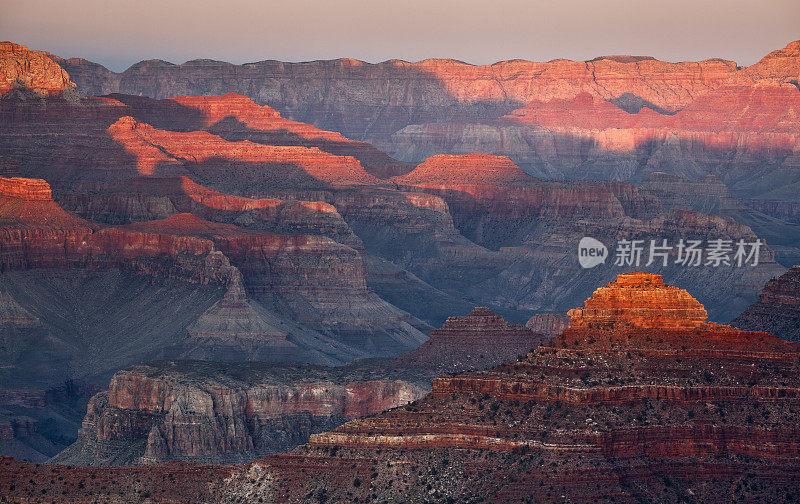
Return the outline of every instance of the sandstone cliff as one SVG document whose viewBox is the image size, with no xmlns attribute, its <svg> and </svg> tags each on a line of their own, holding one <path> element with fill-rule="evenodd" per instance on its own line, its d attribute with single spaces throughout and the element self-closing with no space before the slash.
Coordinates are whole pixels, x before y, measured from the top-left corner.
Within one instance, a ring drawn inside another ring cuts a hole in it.
<svg viewBox="0 0 800 504">
<path fill-rule="evenodd" d="M 49 96 L 71 91 L 76 87 L 65 70 L 45 54 L 35 51 L 31 51 L 25 46 L 6 41 L 0 43 L 0 96 L 14 90 L 24 90 L 40 96 Z"/>
<path fill-rule="evenodd" d="M 245 462 L 269 453 L 285 451 L 307 440 L 310 434 L 328 430 L 351 418 L 374 414 L 420 398 L 425 392 L 419 385 L 387 376 L 374 379 L 345 368 L 296 367 L 285 365 L 242 364 L 224 365 L 196 362 L 167 362 L 139 366 L 117 373 L 109 384 L 109 390 L 94 397 L 90 403 L 77 444 L 53 459 L 59 463 L 105 465 L 148 463 L 177 459 L 220 463 Z"/>
</svg>

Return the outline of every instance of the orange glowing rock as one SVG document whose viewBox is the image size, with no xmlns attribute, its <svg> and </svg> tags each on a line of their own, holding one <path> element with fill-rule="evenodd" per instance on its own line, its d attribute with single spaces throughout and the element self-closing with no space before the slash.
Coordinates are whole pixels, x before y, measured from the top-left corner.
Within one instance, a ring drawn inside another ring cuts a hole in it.
<svg viewBox="0 0 800 504">
<path fill-rule="evenodd" d="M 606 286 L 596 290 L 591 298 L 586 301 L 584 308 L 574 308 L 567 313 L 571 318 L 571 327 L 600 327 L 621 324 L 645 328 L 689 329 L 698 327 L 706 323 L 707 313 L 704 307 L 685 290 L 664 284 L 660 275 L 641 272 L 634 272 L 620 275 Z"/>
</svg>

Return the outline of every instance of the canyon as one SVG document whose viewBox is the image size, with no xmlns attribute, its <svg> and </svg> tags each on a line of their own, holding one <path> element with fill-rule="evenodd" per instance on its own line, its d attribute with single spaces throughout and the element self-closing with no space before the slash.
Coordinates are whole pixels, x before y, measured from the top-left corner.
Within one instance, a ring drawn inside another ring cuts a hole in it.
<svg viewBox="0 0 800 504">
<path fill-rule="evenodd" d="M 800 396 L 796 375 L 800 347 L 763 332 L 750 332 L 706 322 L 702 306 L 686 292 L 664 284 L 658 274 L 638 273 L 622 274 L 571 313 L 573 324 L 559 336 L 517 359 L 488 370 L 440 376 L 433 381 L 432 391 L 426 398 L 376 416 L 352 421 L 328 433 L 312 435 L 309 443 L 290 453 L 257 461 L 241 472 L 233 495 L 284 503 L 322 496 L 333 501 L 420 499 L 466 502 L 496 502 L 558 500 L 577 502 L 699 501 L 720 503 L 736 498 L 770 501 L 791 500 L 800 486 L 792 461 L 797 457 L 798 433 L 792 421 Z M 664 308 L 659 317 L 642 317 L 642 304 Z"/>
<path fill-rule="evenodd" d="M 709 322 L 702 316 L 703 307 L 688 292 L 669 286 L 655 273 L 634 272 L 620 275 L 570 314 L 574 324 L 560 335 L 517 358 L 485 370 L 442 374 L 433 380 L 431 392 L 423 398 L 373 416 L 352 420 L 329 432 L 311 434 L 309 442 L 285 454 L 275 454 L 245 465 L 212 468 L 175 462 L 132 467 L 39 466 L 4 458 L 0 464 L 0 490 L 14 502 L 22 502 L 28 496 L 60 493 L 62 502 L 80 502 L 88 497 L 87 480 L 150 481 L 149 495 L 158 503 L 167 484 L 156 475 L 181 470 L 192 475 L 192 484 L 206 502 L 400 501 L 503 502 L 558 500 L 577 502 L 634 502 L 677 501 L 728 502 L 732 499 L 775 502 L 792 501 L 800 488 L 794 464 L 800 444 L 793 420 L 800 405 L 800 387 L 797 381 L 800 346 L 764 332 L 751 332 Z M 163 386 L 144 386 L 148 393 L 129 395 L 127 388 L 108 391 L 122 405 L 148 397 L 145 403 L 157 413 L 171 396 Z M 100 498 L 124 500 L 137 497 L 142 487 L 92 483 L 93 494 Z M 490 320 L 493 316 L 480 307 L 470 315 L 447 323 L 453 337 L 467 319 Z M 664 313 L 655 318 L 642 318 L 641 303 L 664 307 Z"/>
<path fill-rule="evenodd" d="M 163 98 L 182 95 L 213 95 L 235 92 L 272 107 L 291 119 L 340 132 L 346 137 L 369 142 L 395 158 L 416 164 L 435 154 L 463 154 L 477 152 L 506 155 L 527 172 L 545 178 L 639 180 L 655 170 L 692 178 L 712 174 L 722 177 L 737 197 L 796 201 L 794 169 L 797 165 L 800 41 L 794 41 L 746 68 L 720 58 L 696 62 L 669 63 L 646 57 L 606 56 L 583 62 L 556 60 L 544 63 L 516 60 L 475 66 L 454 60 L 426 60 L 414 63 L 394 60 L 374 64 L 348 59 L 294 63 L 267 61 L 238 65 L 208 60 L 196 60 L 177 65 L 157 60 L 143 61 L 118 74 L 85 60 L 55 58 L 75 80 L 78 90 L 95 95 L 118 93 Z M 758 179 L 746 175 L 756 170 L 762 175 Z"/>
<path fill-rule="evenodd" d="M 796 472 L 797 345 L 798 267 L 800 252 L 797 193 L 800 43 L 794 42 L 746 68 L 724 60 L 672 64 L 645 57 L 608 56 L 589 61 L 507 62 L 478 66 L 450 60 L 368 63 L 352 60 L 234 65 L 202 59 L 177 65 L 152 60 L 116 74 L 96 64 L 3 42 L 0 46 L 0 391 L 0 453 L 31 461 L 112 467 L 51 466 L 0 458 L 0 494 L 25 503 L 47 494 L 66 502 L 115 501 L 191 502 L 193 492 L 210 502 L 265 501 L 523 501 L 530 496 L 576 501 L 729 501 L 734 494 L 775 502 L 799 495 Z M 757 264 L 684 267 L 673 248 L 663 262 L 614 265 L 614 243 L 663 239 L 673 245 L 683 239 L 763 242 Z M 610 259 L 591 269 L 581 268 L 576 251 L 582 237 L 593 237 L 609 249 Z"/>
<path fill-rule="evenodd" d="M 442 328 L 431 331 L 431 338 L 414 350 L 393 360 L 364 360 L 337 367 L 241 362 L 162 361 L 139 365 L 117 372 L 112 378 L 108 388 L 91 399 L 76 443 L 54 457 L 50 462 L 75 465 L 119 465 L 162 462 L 177 460 L 211 463 L 244 463 L 271 453 L 287 451 L 308 441 L 310 435 L 330 430 L 351 419 L 371 415 L 418 400 L 430 391 L 431 380 L 440 373 L 491 367 L 530 350 L 548 338 L 521 325 L 508 323 L 485 307 L 479 307 L 462 317 L 450 317 Z"/>
</svg>

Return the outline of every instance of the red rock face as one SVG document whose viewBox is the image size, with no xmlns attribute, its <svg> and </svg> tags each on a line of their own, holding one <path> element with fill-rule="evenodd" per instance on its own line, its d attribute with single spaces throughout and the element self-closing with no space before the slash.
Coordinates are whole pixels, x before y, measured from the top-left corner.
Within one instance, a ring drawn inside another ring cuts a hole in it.
<svg viewBox="0 0 800 504">
<path fill-rule="evenodd" d="M 207 131 L 230 141 L 249 141 L 266 145 L 299 146 L 319 149 L 330 154 L 355 157 L 370 174 L 380 177 L 387 177 L 407 172 L 411 166 L 393 159 L 366 142 L 353 141 L 336 132 L 321 130 L 309 124 L 285 119 L 275 110 L 267 106 L 259 106 L 247 97 L 232 92 L 221 96 L 206 96 L 200 97 L 184 96 L 158 101 L 142 97 L 115 94 L 113 97 L 128 105 L 128 114 L 135 116 L 138 121 L 151 124 L 158 129 L 189 132 L 199 130 Z"/>
<path fill-rule="evenodd" d="M 137 157 L 137 171 L 143 175 L 152 175 L 173 176 L 187 173 L 187 169 L 180 160 L 191 159 L 197 166 L 188 169 L 205 177 L 219 177 L 221 168 L 235 169 L 236 164 L 273 164 L 279 166 L 295 167 L 296 173 L 283 173 L 280 179 L 275 178 L 273 184 L 279 186 L 289 186 L 298 188 L 311 184 L 322 185 L 371 184 L 378 183 L 378 179 L 368 174 L 355 158 L 331 155 L 318 150 L 301 147 L 268 146 L 249 142 L 227 142 L 217 136 L 204 132 L 181 133 L 158 130 L 149 125 L 137 122 L 131 117 L 124 117 L 109 127 L 108 133 L 129 152 Z"/>
<path fill-rule="evenodd" d="M 18 178 L 0 178 L 0 197 L 12 199 L 16 199 L 32 201 L 52 201 L 52 192 L 48 183 L 42 180 Z"/>
<path fill-rule="evenodd" d="M 540 181 L 526 174 L 507 157 L 482 154 L 438 155 L 430 158 L 405 175 L 391 179 L 400 184 L 414 186 L 442 196 L 456 213 L 466 215 L 487 212 L 495 219 L 517 219 L 523 217 L 539 216 L 563 218 L 571 215 L 588 214 L 595 216 L 611 217 L 622 215 L 624 211 L 615 192 L 626 193 L 625 187 L 613 187 L 603 183 L 587 184 L 562 184 Z"/>
<path fill-rule="evenodd" d="M 518 60 L 499 62 L 493 65 L 471 65 L 453 60 L 431 59 L 415 63 L 392 61 L 375 64 L 346 59 L 303 63 L 290 63 L 267 61 L 240 67 L 218 62 L 196 61 L 167 66 L 157 61 L 141 62 L 120 75 L 108 78 L 103 88 L 123 93 L 164 98 L 172 96 L 204 94 L 193 83 L 200 82 L 217 92 L 223 90 L 247 94 L 258 101 L 260 91 L 270 92 L 280 107 L 299 111 L 301 104 L 316 104 L 323 110 L 341 111 L 342 106 L 351 105 L 358 111 L 372 111 L 366 107 L 377 105 L 384 93 L 386 79 L 403 83 L 393 92 L 390 102 L 393 109 L 413 108 L 423 103 L 446 106 L 453 102 L 525 102 L 537 97 L 544 99 L 572 97 L 584 91 L 612 99 L 627 91 L 670 111 L 681 108 L 701 91 L 716 88 L 736 73 L 736 64 L 730 61 L 710 60 L 697 63 L 669 63 L 647 58 L 611 56 L 584 62 L 559 60 L 543 63 Z M 83 76 L 81 69 L 91 64 L 83 60 L 62 61 L 69 72 Z M 320 92 L 326 86 L 354 90 L 351 96 Z M 294 96 L 274 92 L 294 90 Z M 297 81 L 302 80 L 306 87 L 297 88 Z M 87 75 L 86 90 L 92 88 Z"/>
<path fill-rule="evenodd" d="M 59 268 L 97 268 L 120 267 L 147 274 L 162 275 L 202 283 L 227 283 L 232 270 L 227 258 L 214 251 L 213 241 L 190 236 L 176 236 L 165 233 L 145 233 L 114 228 L 101 229 L 65 211 L 51 198 L 49 185 L 43 180 L 17 179 L 0 179 L 0 234 L 3 238 L 0 248 L 0 269 Z"/>
<path fill-rule="evenodd" d="M 58 64 L 41 52 L 29 51 L 27 47 L 9 42 L 0 42 L 0 95 L 3 95 L 15 89 L 24 89 L 41 96 L 51 96 L 72 90 L 76 87 L 70 80 L 69 75 Z"/>
<path fill-rule="evenodd" d="M 739 69 L 734 62 L 715 59 L 694 63 L 667 63 L 644 57 L 610 56 L 583 62 L 556 60 L 546 63 L 507 61 L 488 66 L 473 66 L 450 60 L 428 60 L 417 63 L 391 61 L 374 65 L 348 60 L 291 64 L 268 61 L 242 67 L 219 63 L 191 62 L 173 67 L 146 61 L 106 80 L 122 92 L 160 97 L 204 93 L 209 89 L 238 92 L 280 110 L 287 117 L 339 131 L 352 138 L 366 140 L 401 159 L 419 162 L 435 154 L 483 152 L 509 156 L 527 171 L 546 178 L 638 180 L 657 170 L 695 178 L 715 171 L 710 166 L 726 166 L 725 180 L 736 192 L 750 197 L 775 198 L 774 190 L 789 198 L 797 191 L 785 190 L 779 175 L 797 165 L 797 89 L 797 41 L 771 53 L 753 66 Z M 780 166 L 763 181 L 748 180 L 746 174 L 762 164 Z M 73 68 L 83 76 L 88 64 L 76 61 Z M 97 87 L 94 78 L 86 78 L 87 89 Z M 341 89 L 343 93 L 327 93 L 328 89 Z"/>
<path fill-rule="evenodd" d="M 771 52 L 763 58 L 757 63 L 747 68 L 746 73 L 757 78 L 768 79 L 773 79 L 780 82 L 790 81 L 793 79 L 796 81 L 800 75 L 800 41 L 796 41 L 789 43 L 786 47 Z"/>
<path fill-rule="evenodd" d="M 400 184 L 414 185 L 422 187 L 440 187 L 451 188 L 463 186 L 510 185 L 524 185 L 529 184 L 534 180 L 527 175 L 507 157 L 484 154 L 470 154 L 461 156 L 447 155 L 434 156 L 419 165 L 411 173 L 392 179 Z"/>
<path fill-rule="evenodd" d="M 705 324 L 707 317 L 706 309 L 685 290 L 665 285 L 660 275 L 637 272 L 620 275 L 605 287 L 596 290 L 593 296 L 585 302 L 585 308 L 577 308 L 567 312 L 571 319 L 570 327 L 595 327 L 612 326 L 616 324 L 628 324 L 644 328 L 683 329 L 695 328 Z"/>
</svg>

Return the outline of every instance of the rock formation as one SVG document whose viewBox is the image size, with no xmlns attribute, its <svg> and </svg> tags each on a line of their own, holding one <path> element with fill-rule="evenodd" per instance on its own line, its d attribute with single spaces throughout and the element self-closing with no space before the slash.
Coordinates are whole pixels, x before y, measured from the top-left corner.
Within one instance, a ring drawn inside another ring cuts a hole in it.
<svg viewBox="0 0 800 504">
<path fill-rule="evenodd" d="M 432 155 L 483 152 L 510 156 L 519 166 L 538 176 L 557 178 L 638 180 L 657 170 L 683 176 L 721 175 L 737 195 L 774 200 L 776 195 L 795 201 L 796 190 L 788 189 L 782 175 L 796 165 L 797 140 L 798 72 L 797 41 L 746 68 L 718 58 L 699 62 L 668 63 L 645 57 L 607 56 L 583 62 L 559 60 L 543 63 L 516 60 L 487 65 L 471 65 L 451 60 L 427 60 L 415 63 L 394 61 L 372 64 L 347 59 L 298 63 L 267 61 L 239 66 L 200 59 L 175 66 L 161 61 L 142 61 L 118 75 L 83 60 L 60 60 L 66 69 L 80 77 L 79 88 L 98 95 L 109 91 L 162 98 L 179 95 L 238 93 L 280 111 L 286 117 L 342 133 L 349 138 L 368 141 L 396 157 L 418 163 Z M 757 181 L 744 176 L 758 165 L 771 165 Z M 714 169 L 732 159 L 722 174 Z"/>
<path fill-rule="evenodd" d="M 592 297 L 586 301 L 584 308 L 576 308 L 567 312 L 571 319 L 570 327 L 612 327 L 619 324 L 629 324 L 640 328 L 690 329 L 699 327 L 707 322 L 707 313 L 704 307 L 685 290 L 665 285 L 660 275 L 637 272 L 620 275 L 605 287 L 596 290 Z"/>
<path fill-rule="evenodd" d="M 309 124 L 285 119 L 275 110 L 267 106 L 259 106 L 249 98 L 235 93 L 230 93 L 220 96 L 181 96 L 158 102 L 147 98 L 116 94 L 112 96 L 129 106 L 131 114 L 144 123 L 152 121 L 156 127 L 179 131 L 205 130 L 230 141 L 240 141 L 247 140 L 266 145 L 276 145 L 314 147 L 331 154 L 355 157 L 373 176 L 386 177 L 406 172 L 411 168 L 407 164 L 396 161 L 368 143 L 353 141 L 336 132 L 321 130 Z"/>
<path fill-rule="evenodd" d="M 674 64 L 641 57 L 605 57 L 585 62 L 506 62 L 478 67 L 448 60 L 367 64 L 350 60 L 291 64 L 267 62 L 238 66 L 204 60 L 178 65 L 147 61 L 120 75 L 81 59 L 65 60 L 8 43 L 0 45 L 0 66 L 7 77 L 0 104 L 0 311 L 4 334 L 2 378 L 11 390 L 44 389 L 76 375 L 104 384 L 115 370 L 147 359 L 290 360 L 336 365 L 364 356 L 392 357 L 421 345 L 428 328 L 481 303 L 519 323 L 540 311 L 565 311 L 628 268 L 579 269 L 574 246 L 586 235 L 610 244 L 622 239 L 767 239 L 757 268 L 647 267 L 673 285 L 689 287 L 714 321 L 727 321 L 752 303 L 765 282 L 800 257 L 800 229 L 790 221 L 797 198 L 797 43 L 745 69 L 721 60 Z M 644 323 L 705 326 L 698 307 L 685 298 L 660 297 L 665 289 L 654 285 L 608 288 L 643 294 L 644 306 L 623 297 L 613 310 L 590 303 L 578 317 L 592 330 L 619 323 L 619 311 Z M 440 338 L 420 349 L 419 363 L 439 352 L 457 369 L 477 352 L 468 343 L 453 354 L 439 348 Z M 517 325 L 485 360 L 513 356 L 531 333 Z M 183 453 L 160 431 L 152 439 L 152 453 Z M 670 307 L 670 316 L 656 315 L 656 300 Z M 398 162 L 374 146 L 416 165 Z"/>
<path fill-rule="evenodd" d="M 91 400 L 77 443 L 57 456 L 55 462 L 73 464 L 120 464 L 151 463 L 176 459 L 219 463 L 246 462 L 270 453 L 287 451 L 308 440 L 311 434 L 333 429 L 350 419 L 372 415 L 419 399 L 430 390 L 430 380 L 441 373 L 488 368 L 527 352 L 547 339 L 520 325 L 509 323 L 485 307 L 478 307 L 464 317 L 450 317 L 444 327 L 431 331 L 431 339 L 416 349 L 394 360 L 357 362 L 341 367 L 302 366 L 283 364 L 234 363 L 217 364 L 186 361 L 152 363 L 133 367 L 115 374 L 107 392 L 100 393 Z M 249 305 L 229 291 L 225 298 L 206 312 L 190 331 L 213 330 L 215 337 L 228 338 L 234 337 L 265 338 L 282 341 L 285 334 L 264 334 L 277 332 L 274 326 L 253 326 L 253 312 L 259 309 Z"/>
<path fill-rule="evenodd" d="M 426 369 L 438 372 L 459 372 L 470 369 L 483 369 L 508 360 L 525 353 L 545 341 L 547 337 L 518 324 L 509 323 L 486 307 L 477 307 L 465 316 L 448 318 L 443 327 L 431 331 L 430 339 L 411 352 L 397 358 L 393 365 L 400 368 Z"/>
<path fill-rule="evenodd" d="M 75 85 L 70 79 L 66 71 L 57 63 L 41 52 L 31 51 L 25 46 L 6 41 L 0 43 L 0 97 L 14 90 L 24 90 L 40 96 L 51 96 L 75 89 Z"/>
<path fill-rule="evenodd" d="M 145 356 L 294 361 L 341 364 L 354 358 L 372 355 L 393 356 L 420 345 L 425 336 L 415 327 L 424 325 L 380 299 L 367 287 L 363 262 L 356 250 L 321 235 L 279 234 L 206 221 L 191 214 L 177 214 L 166 219 L 119 226 L 100 226 L 65 211 L 52 199 L 49 185 L 42 180 L 0 178 L 0 269 L 4 270 L 2 281 L 2 318 L 9 329 L 7 356 L 19 360 L 5 371 L 11 386 L 61 380 L 74 376 L 95 380 Z M 111 293 L 101 301 L 85 291 L 97 280 Z M 110 332 L 97 308 L 122 318 Z M 30 363 L 52 353 L 46 373 Z M 45 280 L 68 291 L 37 292 Z M 182 293 L 186 301 L 167 310 L 173 296 Z M 125 351 L 101 341 L 124 341 Z M 133 309 L 136 315 L 125 320 L 124 310 Z M 75 324 L 72 330 L 64 327 L 64 318 Z M 341 302 L 353 307 L 350 312 L 341 308 Z M 143 322 L 149 307 L 154 316 Z M 83 344 L 91 346 L 89 352 L 79 350 Z M 145 275 L 151 280 L 131 278 Z M 59 344 L 40 345 L 48 340 Z"/>
<path fill-rule="evenodd" d="M 714 324 L 678 323 L 673 311 L 662 317 L 668 327 L 640 327 L 637 314 L 628 310 L 618 316 L 633 315 L 628 322 L 595 327 L 573 327 L 525 356 L 489 370 L 442 376 L 433 381 L 433 391 L 426 398 L 372 417 L 351 421 L 331 432 L 312 435 L 310 442 L 287 454 L 274 455 L 239 468 L 225 469 L 226 481 L 198 466 L 192 482 L 216 490 L 210 502 L 232 502 L 243 499 L 277 502 L 361 500 L 434 500 L 461 502 L 515 502 L 527 500 L 609 501 L 622 502 L 699 500 L 714 503 L 739 498 L 756 501 L 791 501 L 799 489 L 794 465 L 800 435 L 793 422 L 800 395 L 797 370 L 800 346 L 761 332 L 749 332 Z M 41 490 L 63 489 L 64 502 L 76 502 L 84 496 L 84 488 L 72 488 L 53 476 L 75 474 L 76 468 L 49 468 L 41 478 L 33 473 L 34 467 L 6 459 L 0 467 L 3 493 L 17 499 Z M 166 466 L 86 469 L 103 482 L 113 476 L 124 482 L 133 474 L 148 481 Z M 674 291 L 651 277 L 642 277 L 636 282 L 657 298 L 676 299 Z M 150 406 L 156 413 L 170 396 L 162 385 L 144 387 Z M 115 487 L 100 489 L 100 494 L 130 499 L 138 490 Z M 599 294 L 591 299 L 608 301 L 607 311 L 616 309 L 615 301 Z M 129 397 L 120 390 L 115 399 L 124 405 Z M 631 275 L 620 280 L 618 290 L 631 283 Z"/>
<path fill-rule="evenodd" d="M 590 327 L 579 323 L 524 357 L 487 371 L 442 376 L 433 381 L 433 392 L 421 401 L 369 418 L 352 421 L 329 433 L 313 435 L 309 443 L 292 452 L 255 462 L 237 478 L 238 494 L 286 502 L 312 494 L 332 499 L 436 499 L 462 502 L 544 500 L 639 502 L 699 499 L 705 502 L 725 502 L 732 498 L 778 501 L 791 500 L 799 488 L 791 460 L 797 457 L 798 431 L 791 422 L 800 397 L 796 376 L 800 347 L 762 332 L 744 332 L 728 326 L 701 323 L 697 312 L 674 310 L 667 303 L 659 324 L 644 324 L 636 310 L 618 310 L 619 302 L 608 290 L 647 290 L 654 300 L 692 300 L 688 293 L 666 286 L 657 278 L 641 275 L 626 275 L 596 293 L 583 309 L 617 313 L 618 324 Z M 246 475 L 258 474 L 257 482 L 246 482 Z"/>
<path fill-rule="evenodd" d="M 326 368 L 305 366 L 249 364 L 217 364 L 185 361 L 141 365 L 115 374 L 108 391 L 95 396 L 90 402 L 77 443 L 54 459 L 58 463 L 105 465 L 149 463 L 178 459 L 220 463 L 245 462 L 269 453 L 285 451 L 307 440 L 310 434 L 328 430 L 352 418 L 374 414 L 420 398 L 426 391 L 413 383 L 386 377 L 372 379 L 349 368 Z"/>
<path fill-rule="evenodd" d="M 562 331 L 570 326 L 570 318 L 565 312 L 544 312 L 532 316 L 524 325 L 535 332 L 551 336 L 556 336 L 560 335 Z"/>
<path fill-rule="evenodd" d="M 180 213 L 193 213 L 203 219 L 282 234 L 323 235 L 356 250 L 366 264 L 392 264 L 407 281 L 376 275 L 366 280 L 379 296 L 435 326 L 455 309 L 478 303 L 520 312 L 514 321 L 524 322 L 533 311 L 566 310 L 590 293 L 595 283 L 610 280 L 611 272 L 584 280 L 573 268 L 574 240 L 589 234 L 614 240 L 622 237 L 620 231 L 641 233 L 658 228 L 665 206 L 659 196 L 626 183 L 548 182 L 529 177 L 507 157 L 478 154 L 432 157 L 410 172 L 387 181 L 373 175 L 395 170 L 340 135 L 280 117 L 276 111 L 236 94 L 159 100 L 118 94 L 113 97 L 86 98 L 76 104 L 55 98 L 33 102 L 6 99 L 0 105 L 9 120 L 0 125 L 0 153 L 18 161 L 20 174 L 44 178 L 52 185 L 58 203 L 88 220 L 114 224 L 165 218 Z M 778 271 L 773 262 L 747 272 L 745 282 L 739 282 L 732 271 L 706 272 L 657 271 L 674 283 L 681 276 L 703 277 L 698 295 L 709 308 L 713 320 L 729 320 L 754 299 L 764 282 Z M 796 249 L 787 242 L 793 235 L 779 223 L 762 219 L 762 214 L 740 212 L 731 216 L 748 226 L 762 226 L 755 232 L 776 244 L 778 261 L 789 265 Z M 626 69 L 660 67 L 651 60 L 605 58 L 589 66 Z M 423 303 L 402 294 L 411 289 L 433 302 Z M 750 232 L 725 225 L 737 238 Z M 657 105 L 643 109 L 658 115 Z M 530 76 L 531 86 L 545 83 Z"/>
<path fill-rule="evenodd" d="M 757 301 L 730 323 L 734 326 L 748 331 L 764 331 L 790 341 L 800 341 L 800 266 L 794 266 L 782 275 L 767 282 Z"/>
</svg>

